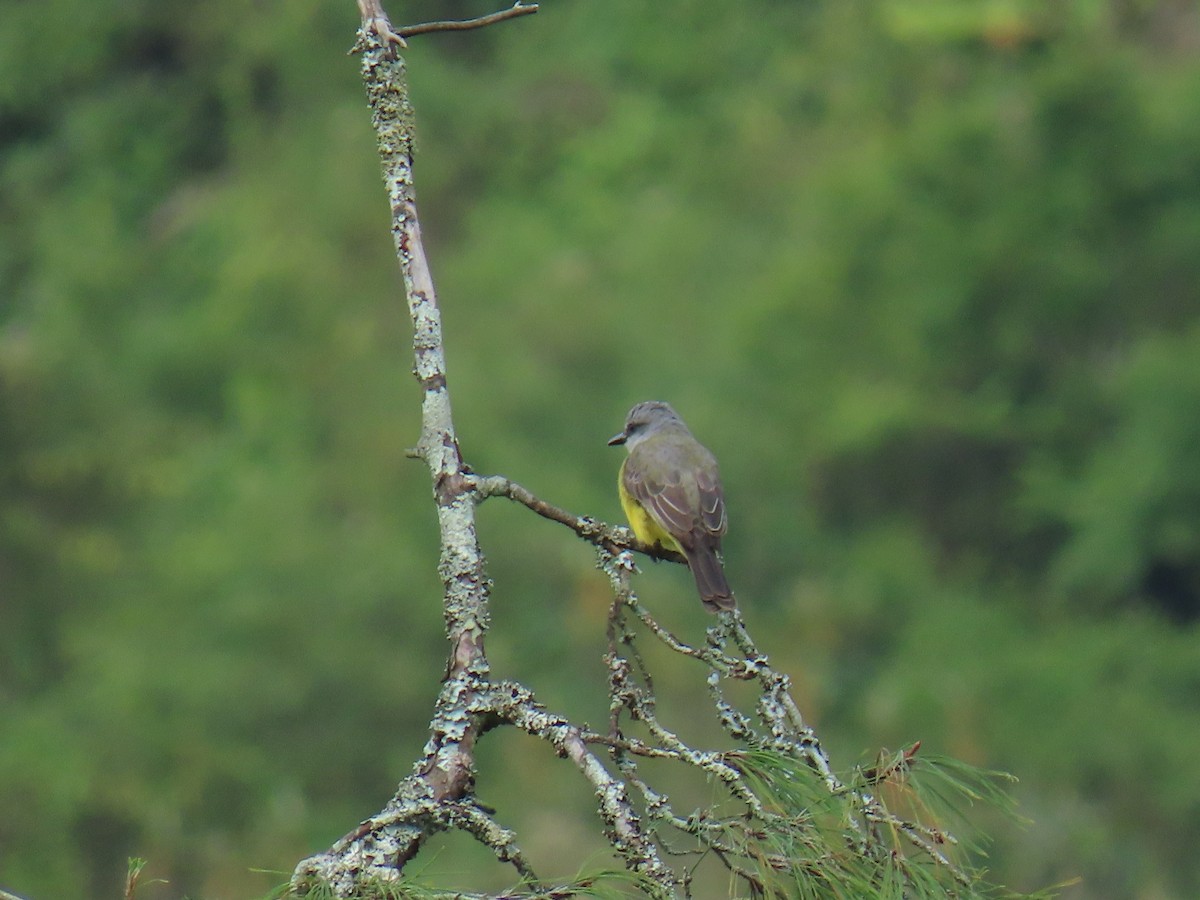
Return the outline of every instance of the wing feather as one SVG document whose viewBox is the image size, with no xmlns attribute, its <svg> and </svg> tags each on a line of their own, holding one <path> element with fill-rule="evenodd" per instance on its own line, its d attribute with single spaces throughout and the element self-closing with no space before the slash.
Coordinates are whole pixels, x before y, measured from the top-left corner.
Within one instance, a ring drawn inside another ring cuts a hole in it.
<svg viewBox="0 0 1200 900">
<path fill-rule="evenodd" d="M 700 525 L 709 535 L 720 536 L 726 532 L 728 526 L 722 488 L 715 467 L 712 472 L 704 470 L 697 472 L 696 479 L 700 502 L 699 514 Z"/>
<path fill-rule="evenodd" d="M 716 472 L 670 470 L 663 479 L 647 479 L 638 472 L 636 466 L 625 466 L 624 483 L 626 489 L 662 528 L 683 546 L 694 547 L 699 540 L 718 538 L 728 529 L 722 490 Z"/>
</svg>

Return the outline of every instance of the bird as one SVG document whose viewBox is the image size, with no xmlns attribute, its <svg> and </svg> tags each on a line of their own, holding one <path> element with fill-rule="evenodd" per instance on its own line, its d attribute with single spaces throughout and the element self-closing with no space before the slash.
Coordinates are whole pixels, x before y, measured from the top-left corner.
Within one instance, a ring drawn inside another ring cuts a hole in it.
<svg viewBox="0 0 1200 900">
<path fill-rule="evenodd" d="M 647 401 L 634 405 L 626 417 L 624 428 L 607 442 L 611 446 L 624 445 L 629 452 L 619 469 L 618 488 L 620 502 L 635 536 L 643 543 L 682 553 L 692 573 L 704 608 L 711 612 L 734 609 L 737 603 L 726 577 L 720 555 L 721 541 L 728 524 L 718 464 L 713 454 L 696 439 L 676 411 L 667 402 Z"/>
</svg>

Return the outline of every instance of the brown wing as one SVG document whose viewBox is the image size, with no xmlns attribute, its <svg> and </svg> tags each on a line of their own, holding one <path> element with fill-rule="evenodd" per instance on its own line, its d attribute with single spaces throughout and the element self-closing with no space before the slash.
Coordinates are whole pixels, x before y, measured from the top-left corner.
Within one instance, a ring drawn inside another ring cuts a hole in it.
<svg viewBox="0 0 1200 900">
<path fill-rule="evenodd" d="M 660 527 L 676 540 L 686 557 L 705 608 L 712 612 L 735 608 L 736 602 L 726 579 L 719 555 L 721 536 L 726 532 L 727 522 L 723 494 L 715 461 L 688 469 L 670 467 L 656 479 L 644 477 L 637 465 L 624 465 L 622 477 L 625 489 Z"/>
<path fill-rule="evenodd" d="M 665 478 L 655 479 L 646 478 L 632 466 L 625 466 L 624 479 L 625 488 L 664 530 L 684 546 L 692 546 L 701 538 L 718 539 L 727 529 L 723 493 L 716 470 L 685 473 L 678 469 L 669 469 Z"/>
<path fill-rule="evenodd" d="M 700 507 L 699 511 L 700 525 L 710 535 L 718 537 L 726 533 L 728 525 L 722 489 L 715 464 L 711 470 L 702 470 L 696 473 L 696 481 L 699 494 Z"/>
</svg>

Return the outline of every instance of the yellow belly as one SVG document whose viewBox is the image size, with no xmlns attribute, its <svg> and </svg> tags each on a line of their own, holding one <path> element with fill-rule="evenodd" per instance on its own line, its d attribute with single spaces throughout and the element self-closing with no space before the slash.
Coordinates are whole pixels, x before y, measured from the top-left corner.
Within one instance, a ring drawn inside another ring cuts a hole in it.
<svg viewBox="0 0 1200 900">
<path fill-rule="evenodd" d="M 622 472 L 618 477 L 618 488 L 620 501 L 634 535 L 642 542 L 649 545 L 658 544 L 665 549 L 681 552 L 680 546 L 670 534 L 666 532 L 626 490 L 623 481 L 623 465 Z"/>
</svg>

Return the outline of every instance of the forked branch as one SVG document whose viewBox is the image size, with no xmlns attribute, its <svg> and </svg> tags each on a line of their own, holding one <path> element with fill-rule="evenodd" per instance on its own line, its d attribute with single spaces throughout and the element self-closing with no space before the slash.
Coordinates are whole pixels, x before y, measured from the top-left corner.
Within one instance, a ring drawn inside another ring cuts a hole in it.
<svg viewBox="0 0 1200 900">
<path fill-rule="evenodd" d="M 638 543 L 627 530 L 563 511 L 502 476 L 478 476 L 465 464 L 451 415 L 440 311 L 421 239 L 413 180 L 413 133 L 404 62 L 395 51 L 408 35 L 481 27 L 537 11 L 529 4 L 464 22 L 439 22 L 393 30 L 377 0 L 359 0 L 363 19 L 357 42 L 391 213 L 391 227 L 413 327 L 414 372 L 422 392 L 421 435 L 412 453 L 427 465 L 440 528 L 442 596 L 449 660 L 434 706 L 426 748 L 386 805 L 326 850 L 299 863 L 290 882 L 294 897 L 318 890 L 352 898 L 370 886 L 400 885 L 404 868 L 433 833 L 454 828 L 470 834 L 513 869 L 524 897 L 566 897 L 589 888 L 595 879 L 582 878 L 575 885 L 544 887 L 513 832 L 475 798 L 475 746 L 492 728 L 510 726 L 547 743 L 572 763 L 592 788 L 609 843 L 645 893 L 661 900 L 689 894 L 694 871 L 703 859 L 716 860 L 741 887 L 755 895 L 874 895 L 882 884 L 920 886 L 910 874 L 925 866 L 926 885 L 970 885 L 974 876 L 947 855 L 954 840 L 935 827 L 895 814 L 872 792 L 881 785 L 906 778 L 918 763 L 915 745 L 898 759 L 840 778 L 791 696 L 789 680 L 755 646 L 738 611 L 719 613 L 701 646 L 681 640 L 657 622 L 632 591 L 633 551 L 682 563 L 682 556 Z M 609 718 L 607 732 L 594 731 L 542 707 L 527 686 L 493 679 L 484 646 L 490 618 L 490 587 L 476 530 L 475 507 L 491 496 L 506 496 L 593 544 L 615 595 L 608 623 Z M 703 666 L 713 712 L 733 749 L 698 748 L 660 718 L 652 679 L 637 642 L 658 641 L 671 651 Z M 654 786 L 642 764 L 646 759 L 677 764 L 719 788 L 709 807 L 678 811 L 670 795 Z M 730 681 L 757 682 L 758 696 L 752 713 L 742 710 L 725 695 Z"/>
<path fill-rule="evenodd" d="M 393 29 L 381 4 L 381 0 L 358 0 L 363 32 L 374 34 L 386 44 L 395 44 L 401 47 L 407 46 L 406 39 L 413 36 L 434 32 L 471 30 L 489 26 L 511 19 L 538 12 L 538 4 L 522 4 L 519 0 L 511 8 L 468 20 L 448 20 L 424 23 Z"/>
</svg>

